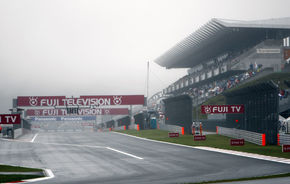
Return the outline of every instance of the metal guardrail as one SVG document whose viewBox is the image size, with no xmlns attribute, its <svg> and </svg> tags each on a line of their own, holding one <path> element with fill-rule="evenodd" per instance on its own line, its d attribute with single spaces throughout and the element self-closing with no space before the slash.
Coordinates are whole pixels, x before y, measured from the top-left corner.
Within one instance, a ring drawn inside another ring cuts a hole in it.
<svg viewBox="0 0 290 184">
<path fill-rule="evenodd" d="M 262 145 L 263 141 L 262 140 L 262 135 L 264 134 L 242 130 L 232 128 L 218 127 L 217 128 L 217 134 L 223 135 L 229 137 L 240 139 L 243 139 L 247 141 L 258 145 Z"/>
<path fill-rule="evenodd" d="M 290 145 L 290 134 L 280 134 L 279 137 L 279 141 L 280 145 L 286 144 L 284 145 Z"/>
<path fill-rule="evenodd" d="M 159 127 L 161 130 L 164 130 L 172 132 L 177 132 L 181 134 L 182 132 L 182 127 L 174 125 L 161 124 L 160 122 Z"/>
</svg>

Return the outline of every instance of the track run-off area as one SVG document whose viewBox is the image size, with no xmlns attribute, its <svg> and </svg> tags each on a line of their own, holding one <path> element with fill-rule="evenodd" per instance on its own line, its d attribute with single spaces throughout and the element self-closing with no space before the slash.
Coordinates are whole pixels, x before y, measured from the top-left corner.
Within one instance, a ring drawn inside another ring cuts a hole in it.
<svg viewBox="0 0 290 184">
<path fill-rule="evenodd" d="M 276 162 L 204 150 L 188 147 L 184 147 L 171 144 L 167 144 L 145 140 L 112 132 L 41 132 L 34 134 L 28 134 L 17 140 L 0 140 L 0 164 L 15 165 L 29 167 L 50 169 L 54 175 L 52 179 L 36 182 L 39 183 L 93 183 L 178 183 L 199 182 L 204 181 L 251 177 L 278 174 L 290 172 L 290 164 Z"/>
</svg>

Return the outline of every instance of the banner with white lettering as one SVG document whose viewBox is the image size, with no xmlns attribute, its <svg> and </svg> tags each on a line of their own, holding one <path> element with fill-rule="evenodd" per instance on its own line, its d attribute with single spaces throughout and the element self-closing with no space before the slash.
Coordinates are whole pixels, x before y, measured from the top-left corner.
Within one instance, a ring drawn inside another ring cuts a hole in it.
<svg viewBox="0 0 290 184">
<path fill-rule="evenodd" d="M 20 114 L 1 114 L 0 117 L 0 124 L 20 124 L 21 122 Z"/>
<path fill-rule="evenodd" d="M 226 113 L 244 113 L 244 105 L 202 105 L 201 108 L 201 113 L 204 114 L 209 114 Z"/>
<path fill-rule="evenodd" d="M 17 99 L 17 104 L 19 107 L 23 106 L 42 107 L 40 106 L 47 107 L 72 106 L 99 106 L 120 105 L 144 105 L 144 95 L 118 95 L 114 96 L 81 96 L 78 98 L 68 98 L 64 96 L 19 96 Z"/>
<path fill-rule="evenodd" d="M 78 110 L 77 108 L 77 113 L 73 114 L 76 115 L 86 116 L 107 115 L 128 115 L 129 113 L 129 112 L 128 108 L 115 108 L 91 109 L 85 109 L 79 108 Z M 67 109 L 63 108 L 65 109 L 27 109 L 26 114 L 28 116 L 65 116 L 69 114 L 68 112 L 67 114 Z"/>
</svg>

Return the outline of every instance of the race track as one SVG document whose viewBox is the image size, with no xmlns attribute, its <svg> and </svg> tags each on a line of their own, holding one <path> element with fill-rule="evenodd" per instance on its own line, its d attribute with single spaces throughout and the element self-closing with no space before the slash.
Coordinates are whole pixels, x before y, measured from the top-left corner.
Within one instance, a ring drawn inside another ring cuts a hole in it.
<svg viewBox="0 0 290 184">
<path fill-rule="evenodd" d="M 51 169 L 55 176 L 53 179 L 43 181 L 37 183 L 65 183 L 69 184 L 109 183 L 173 183 L 198 182 L 208 180 L 213 180 L 237 178 L 258 176 L 290 172 L 290 164 L 285 164 L 219 153 L 189 148 L 142 140 L 110 132 L 49 132 L 47 133 L 41 132 L 37 134 L 25 136 L 18 141 L 9 141 L 1 139 L 0 144 L 0 163 L 30 167 L 43 168 Z"/>
</svg>

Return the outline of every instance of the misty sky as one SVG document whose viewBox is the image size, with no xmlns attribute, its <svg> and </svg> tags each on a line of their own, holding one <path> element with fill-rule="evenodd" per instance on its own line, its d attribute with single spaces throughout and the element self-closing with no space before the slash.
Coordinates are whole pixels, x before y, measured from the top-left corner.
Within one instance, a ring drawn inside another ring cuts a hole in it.
<svg viewBox="0 0 290 184">
<path fill-rule="evenodd" d="M 0 113 L 7 113 L 12 104 L 12 98 L 19 96 L 70 95 L 107 95 L 146 94 L 146 65 L 150 60 L 150 73 L 149 96 L 161 90 L 186 74 L 186 69 L 167 70 L 152 62 L 179 41 L 193 32 L 212 18 L 218 18 L 244 20 L 266 19 L 290 16 L 290 1 L 284 0 L 205 0 L 120 0 L 81 0 L 77 1 L 71 0 L 0 0 Z"/>
</svg>

